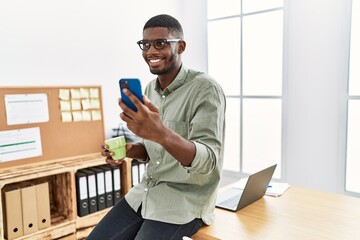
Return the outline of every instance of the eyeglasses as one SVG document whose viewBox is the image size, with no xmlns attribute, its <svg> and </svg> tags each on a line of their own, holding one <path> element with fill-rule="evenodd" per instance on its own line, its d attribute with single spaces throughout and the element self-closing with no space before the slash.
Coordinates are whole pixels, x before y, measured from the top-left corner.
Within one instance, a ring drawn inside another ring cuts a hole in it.
<svg viewBox="0 0 360 240">
<path fill-rule="evenodd" d="M 156 49 L 159 50 L 163 49 L 165 46 L 171 42 L 177 42 L 181 40 L 182 39 L 157 39 L 153 40 L 141 40 L 137 42 L 137 43 L 142 51 L 147 51 L 150 49 L 151 45 Z"/>
</svg>

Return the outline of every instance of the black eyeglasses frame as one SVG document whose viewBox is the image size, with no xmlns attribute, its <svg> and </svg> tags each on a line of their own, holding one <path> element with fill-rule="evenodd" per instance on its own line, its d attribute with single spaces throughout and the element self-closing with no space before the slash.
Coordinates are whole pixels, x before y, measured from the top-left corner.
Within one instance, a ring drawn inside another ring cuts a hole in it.
<svg viewBox="0 0 360 240">
<path fill-rule="evenodd" d="M 148 51 L 151 47 L 152 46 L 157 50 L 161 50 L 165 48 L 166 45 L 171 43 L 172 42 L 178 42 L 182 39 L 156 39 L 152 40 L 139 40 L 137 43 L 139 47 L 142 51 Z M 145 44 L 150 44 L 148 45 L 143 45 Z M 146 46 L 148 47 L 143 47 Z"/>
</svg>

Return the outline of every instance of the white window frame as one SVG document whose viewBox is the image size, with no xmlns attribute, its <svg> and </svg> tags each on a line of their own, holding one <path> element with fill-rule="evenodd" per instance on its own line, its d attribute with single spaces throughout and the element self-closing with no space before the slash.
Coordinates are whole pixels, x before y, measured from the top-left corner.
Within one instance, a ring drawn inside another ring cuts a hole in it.
<svg viewBox="0 0 360 240">
<path fill-rule="evenodd" d="M 208 19 L 208 22 L 221 20 L 231 18 L 240 18 L 240 43 L 241 48 L 240 53 L 240 80 L 239 78 L 240 84 L 240 95 L 226 95 L 227 99 L 240 99 L 240 125 L 239 129 L 240 140 L 240 144 L 239 148 L 240 152 L 240 172 L 236 171 L 224 170 L 228 176 L 240 177 L 247 176 L 251 173 L 243 171 L 243 110 L 243 100 L 248 99 L 263 99 L 268 100 L 279 99 L 282 103 L 283 99 L 283 92 L 279 95 L 243 95 L 243 58 L 242 60 L 243 53 L 242 47 L 243 37 L 243 17 L 250 16 L 255 14 L 259 14 L 266 13 L 274 11 L 284 11 L 284 6 L 278 7 L 269 9 L 265 9 L 260 11 L 255 12 L 243 13 L 241 9 L 240 14 L 236 15 L 228 16 L 223 16 L 211 19 Z M 276 178 L 282 180 L 285 175 L 283 171 L 282 148 L 282 141 L 281 139 L 280 147 L 279 152 L 280 150 L 280 163 L 278 167 L 278 173 Z M 283 84 L 283 74 L 282 75 L 282 86 Z M 283 65 L 281 71 L 283 73 Z M 232 110 L 227 109 L 228 112 Z M 242 0 L 240 4 L 242 6 Z M 284 12 L 283 14 L 283 20 L 284 18 Z M 284 48 L 284 42 L 283 44 L 283 50 Z M 282 121 L 282 115 L 280 117 Z M 284 58 L 281 60 L 284 61 Z M 282 133 L 279 134 L 282 136 Z M 283 25 L 284 27 L 284 20 Z M 283 33 L 284 36 L 284 30 Z M 281 127 L 282 123 L 281 121 Z"/>
</svg>

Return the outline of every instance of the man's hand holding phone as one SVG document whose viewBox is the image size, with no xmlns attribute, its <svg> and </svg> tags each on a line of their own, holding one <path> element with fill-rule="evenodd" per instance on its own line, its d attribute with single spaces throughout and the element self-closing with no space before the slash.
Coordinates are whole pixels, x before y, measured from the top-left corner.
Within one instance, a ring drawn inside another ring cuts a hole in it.
<svg viewBox="0 0 360 240">
<path fill-rule="evenodd" d="M 124 88 L 122 92 L 126 97 L 136 107 L 136 111 L 133 111 L 124 100 L 124 98 L 119 100 L 119 106 L 124 111 L 120 115 L 121 119 L 127 123 L 128 129 L 141 138 L 158 142 L 161 140 L 161 133 L 163 133 L 166 128 L 162 122 L 159 109 L 145 96 L 142 97 L 142 101 L 129 89 Z"/>
<path fill-rule="evenodd" d="M 133 95 L 137 97 L 140 102 L 143 102 L 143 98 L 141 84 L 140 80 L 136 78 L 123 78 L 119 80 L 119 82 L 120 92 L 122 101 L 131 109 L 135 112 L 137 112 L 137 108 L 135 104 L 128 96 L 124 91 L 129 90 Z"/>
</svg>

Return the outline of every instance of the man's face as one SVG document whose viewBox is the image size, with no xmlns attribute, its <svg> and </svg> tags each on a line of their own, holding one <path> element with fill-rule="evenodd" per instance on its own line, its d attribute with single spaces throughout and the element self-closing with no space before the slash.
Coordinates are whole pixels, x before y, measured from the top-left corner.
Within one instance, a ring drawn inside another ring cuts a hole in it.
<svg viewBox="0 0 360 240">
<path fill-rule="evenodd" d="M 150 49 L 142 52 L 143 57 L 146 62 L 149 66 L 150 72 L 156 75 L 165 75 L 173 71 L 177 71 L 177 67 L 181 66 L 181 60 L 177 50 L 178 42 L 171 42 L 166 44 L 164 48 L 159 50 L 155 48 L 151 45 Z M 177 37 L 172 36 L 167 28 L 159 27 L 154 28 L 148 28 L 143 31 L 143 40 L 167 39 L 174 39 Z"/>
</svg>

